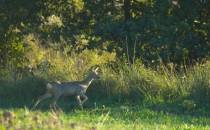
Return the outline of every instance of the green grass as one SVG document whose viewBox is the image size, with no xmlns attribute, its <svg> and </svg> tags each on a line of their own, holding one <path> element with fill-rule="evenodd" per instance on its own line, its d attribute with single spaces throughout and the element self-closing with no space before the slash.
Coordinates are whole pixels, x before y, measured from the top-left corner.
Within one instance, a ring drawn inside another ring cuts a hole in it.
<svg viewBox="0 0 210 130">
<path fill-rule="evenodd" d="M 35 77 L 29 77 L 19 80 L 15 83 L 9 81 L 1 81 L 0 88 L 0 129 L 10 129 L 14 130 L 21 129 L 21 130 L 28 129 L 42 130 L 49 129 L 64 129 L 104 130 L 132 129 L 153 130 L 205 130 L 210 129 L 210 119 L 209 100 L 210 94 L 209 81 L 210 77 L 209 68 L 209 64 L 196 66 L 181 73 L 176 73 L 165 68 L 158 71 L 156 71 L 146 67 L 140 63 L 136 63 L 131 66 L 125 64 L 117 63 L 114 69 L 112 67 L 104 65 L 100 66 L 101 72 L 101 79 L 91 85 L 87 92 L 89 99 L 84 110 L 80 110 L 76 105 L 76 101 L 71 98 L 63 98 L 58 102 L 63 111 L 61 112 L 53 112 L 48 108 L 49 100 L 41 103 L 37 110 L 31 111 L 27 108 L 30 108 L 38 96 L 44 93 L 45 89 L 45 85 L 48 80 L 37 74 Z M 2 116 L 8 111 L 14 115 L 10 117 Z"/>
<path fill-rule="evenodd" d="M 136 60 L 134 64 L 130 65 L 126 64 L 125 60 L 116 59 L 115 53 L 110 53 L 98 50 L 85 50 L 81 53 L 70 54 L 60 51 L 56 51 L 51 48 L 47 49 L 43 48 L 32 42 L 31 45 L 32 49 L 28 55 L 29 60 L 27 64 L 34 66 L 33 75 L 21 72 L 14 77 L 16 67 L 9 65 L 0 69 L 0 114 L 1 112 L 0 129 L 40 129 L 73 129 L 74 125 L 76 129 L 120 129 L 141 129 L 145 130 L 182 129 L 210 129 L 210 112 L 209 108 L 210 98 L 210 61 L 204 64 L 196 65 L 192 67 L 183 67 L 177 72 L 173 64 L 167 65 L 159 64 L 156 69 L 147 67 L 139 60 Z M 47 106 L 49 100 L 42 103 L 36 111 L 32 111 L 28 110 L 32 105 L 39 95 L 43 94 L 46 88 L 46 82 L 61 80 L 60 81 L 82 80 L 89 71 L 97 66 L 100 68 L 100 80 L 95 82 L 88 88 L 87 93 L 89 99 L 84 110 L 79 110 L 75 105 L 75 100 L 64 99 L 59 100 L 59 104 L 63 110 L 58 115 L 52 112 Z M 11 117 L 6 119 L 2 115 L 6 111 L 12 111 L 16 117 Z M 15 78 L 18 81 L 14 82 Z"/>
<path fill-rule="evenodd" d="M 116 104 L 109 106 L 101 105 L 89 106 L 82 110 L 76 107 L 72 108 L 71 106 L 70 108 L 66 107 L 61 111 L 54 112 L 49 109 L 41 107 L 43 109 L 38 109 L 31 111 L 26 107 L 18 108 L 14 108 L 0 109 L 1 116 L 0 119 L 0 130 L 7 129 L 15 129 L 13 130 L 22 129 L 20 130 L 28 129 L 32 130 L 41 129 L 59 129 L 67 130 L 72 129 L 97 130 L 95 129 L 104 130 L 108 130 L 106 129 L 115 130 L 121 129 L 124 130 L 131 129 L 136 130 L 140 129 L 145 130 L 196 130 L 205 130 L 210 129 L 210 121 L 209 114 L 207 114 L 202 110 L 198 110 L 192 113 L 186 113 L 183 111 L 176 112 L 172 110 L 177 108 L 170 108 L 170 106 L 165 107 L 157 104 L 155 105 L 137 105 L 126 105 Z M 8 111 L 14 115 L 6 117 L 2 115 Z M 200 114 L 196 115 L 197 112 L 200 112 Z M 163 107 L 159 110 L 158 107 Z M 60 106 L 63 108 L 63 105 Z"/>
</svg>

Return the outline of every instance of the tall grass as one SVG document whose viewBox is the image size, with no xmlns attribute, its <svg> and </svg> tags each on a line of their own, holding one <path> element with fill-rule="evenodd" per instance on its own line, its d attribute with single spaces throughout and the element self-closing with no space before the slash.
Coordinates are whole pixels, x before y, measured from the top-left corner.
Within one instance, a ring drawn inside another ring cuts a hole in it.
<svg viewBox="0 0 210 130">
<path fill-rule="evenodd" d="M 33 75 L 21 76 L 17 82 L 13 84 L 12 78 L 8 78 L 12 75 L 12 67 L 4 68 L 0 71 L 2 76 L 6 74 L 5 78 L 1 78 L 2 80 L 0 86 L 0 97 L 5 98 L 14 97 L 29 97 L 34 98 L 45 90 L 45 82 L 61 80 L 62 81 L 79 80 L 83 79 L 90 69 L 96 66 L 100 66 L 100 80 L 96 82 L 89 88 L 88 93 L 92 99 L 114 101 L 121 102 L 126 100 L 136 102 L 145 100 L 150 101 L 156 101 L 173 102 L 186 100 L 198 104 L 208 104 L 210 99 L 210 64 L 198 65 L 188 69 L 184 69 L 177 73 L 173 67 L 169 68 L 163 65 L 160 65 L 159 70 L 154 70 L 143 65 L 140 60 L 136 60 L 133 64 L 129 65 L 124 62 L 117 59 L 114 53 L 98 50 L 85 50 L 79 53 L 75 53 L 74 51 L 65 51 L 66 50 L 70 50 L 73 48 L 65 48 L 64 51 L 58 51 L 52 48 L 45 48 L 40 45 L 38 39 L 32 40 L 32 36 L 27 37 L 30 50 L 26 55 L 29 60 L 28 62 L 33 68 Z"/>
<path fill-rule="evenodd" d="M 191 68 L 181 70 L 180 72 L 172 71 L 162 64 L 158 71 L 147 68 L 140 62 L 138 61 L 131 65 L 129 65 L 119 62 L 115 64 L 117 64 L 117 68 L 104 67 L 105 70 L 110 69 L 108 73 L 104 73 L 104 83 L 103 85 L 109 88 L 112 88 L 113 92 L 109 90 L 108 92 L 112 94 L 116 94 L 116 90 L 118 95 L 121 94 L 121 98 L 125 98 L 130 100 L 137 101 L 146 100 L 153 101 L 157 100 L 161 101 L 173 102 L 185 100 L 191 100 L 198 104 L 208 104 L 210 99 L 210 67 L 208 63 L 201 65 L 197 65 Z M 112 84 L 107 84 L 107 82 L 112 82 Z"/>
<path fill-rule="evenodd" d="M 112 102 L 121 102 L 126 101 L 133 102 L 137 102 L 145 100 L 153 102 L 155 101 L 174 102 L 181 101 L 185 102 L 186 100 L 194 103 L 203 105 L 209 103 L 210 93 L 210 87 L 209 78 L 210 80 L 209 66 L 205 65 L 198 65 L 188 70 L 181 74 L 174 73 L 164 70 L 166 71 L 161 70 L 157 71 L 147 68 L 140 62 L 137 62 L 132 65 L 128 65 L 121 62 L 115 62 L 114 65 L 106 64 L 108 65 L 100 65 L 100 80 L 94 82 L 88 90 L 88 94 L 91 99 L 96 100 L 104 100 Z M 2 82 L 0 89 L 1 89 L 0 94 L 1 97 L 6 98 L 15 97 L 34 98 L 44 92 L 46 83 L 53 78 L 49 75 L 42 78 L 43 75 L 37 72 L 35 76 L 27 77 L 20 80 L 15 84 L 10 82 Z M 82 77 L 77 79 L 81 79 L 85 76 L 83 74 L 75 73 L 76 77 Z M 49 71 L 57 71 L 52 69 L 56 69 L 51 67 Z M 70 81 L 75 78 L 69 78 Z"/>
</svg>

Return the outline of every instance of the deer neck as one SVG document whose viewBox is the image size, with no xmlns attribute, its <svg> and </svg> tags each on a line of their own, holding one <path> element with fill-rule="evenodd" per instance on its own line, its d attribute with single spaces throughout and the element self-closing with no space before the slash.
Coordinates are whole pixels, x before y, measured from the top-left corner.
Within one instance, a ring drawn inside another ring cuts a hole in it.
<svg viewBox="0 0 210 130">
<path fill-rule="evenodd" d="M 83 83 L 84 87 L 88 88 L 90 84 L 91 84 L 94 79 L 91 77 L 89 76 L 83 80 Z"/>
</svg>

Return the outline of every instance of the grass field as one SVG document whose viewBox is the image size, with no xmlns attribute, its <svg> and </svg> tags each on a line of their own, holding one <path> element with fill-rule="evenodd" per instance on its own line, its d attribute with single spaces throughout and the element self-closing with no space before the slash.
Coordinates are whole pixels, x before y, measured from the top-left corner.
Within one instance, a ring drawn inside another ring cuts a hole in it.
<svg viewBox="0 0 210 130">
<path fill-rule="evenodd" d="M 28 78 L 20 80 L 15 83 L 1 81 L 0 94 L 0 130 L 52 130 L 50 129 L 59 130 L 110 130 L 160 130 L 210 130 L 210 106 L 208 105 L 209 101 L 209 69 L 198 67 L 196 70 L 188 72 L 184 80 L 178 75 L 171 75 L 167 78 L 167 74 L 163 75 L 154 72 L 150 70 L 139 67 L 133 68 L 135 69 L 124 68 L 116 74 L 113 72 L 103 72 L 103 74 L 109 74 L 107 77 L 103 76 L 101 80 L 93 84 L 90 88 L 87 93 L 89 100 L 85 105 L 85 107 L 82 111 L 77 105 L 75 99 L 71 98 L 63 98 L 59 101 L 59 105 L 63 110 L 54 112 L 49 108 L 49 100 L 43 102 L 34 110 L 29 110 L 39 95 L 44 93 L 45 85 L 44 80 L 39 78 Z"/>
<path fill-rule="evenodd" d="M 97 51 L 83 51 L 83 53 L 70 57 L 66 54 L 56 52 L 52 50 L 47 50 L 37 48 L 40 52 L 34 51 L 34 54 L 37 54 L 37 61 L 32 60 L 30 63 L 34 63 L 37 67 L 33 70 L 33 74 L 23 73 L 14 76 L 14 68 L 7 67 L 0 70 L 0 130 L 10 129 L 13 130 L 43 130 L 56 129 L 67 130 L 71 129 L 80 130 L 131 130 L 188 130 L 210 130 L 210 86 L 210 62 L 203 64 L 199 64 L 192 67 L 183 66 L 177 71 L 174 64 L 167 65 L 161 64 L 155 68 L 146 67 L 139 59 L 134 64 L 130 65 L 125 62 L 118 60 L 109 64 L 105 64 L 115 60 L 115 55 L 111 53 L 104 53 L 100 56 Z M 86 77 L 89 72 L 97 66 L 100 68 L 100 80 L 94 82 L 87 91 L 87 95 L 90 99 L 85 104 L 85 108 L 81 111 L 76 104 L 75 99 L 69 98 L 64 98 L 59 101 L 59 105 L 62 109 L 62 111 L 53 112 L 48 106 L 49 100 L 41 103 L 36 110 L 29 110 L 37 98 L 46 91 L 46 83 L 53 81 L 66 81 L 81 80 Z M 86 59 L 81 63 L 76 59 Z M 49 60 L 39 60 L 40 57 L 46 58 Z M 111 61 L 109 56 L 113 57 Z"/>
<path fill-rule="evenodd" d="M 6 105 L 1 103 L 0 115 L 1 113 L 0 122 L 0 130 L 12 129 L 13 130 L 38 130 L 42 129 L 44 130 L 48 129 L 81 130 L 108 130 L 106 129 L 115 130 L 140 130 L 194 130 L 206 130 L 210 129 L 210 113 L 207 107 L 193 110 L 192 111 L 186 110 L 180 105 L 166 104 L 161 104 L 161 103 L 149 105 L 150 104 L 118 104 L 106 105 L 88 102 L 83 110 L 79 109 L 75 104 L 68 103 L 67 101 L 60 100 L 59 104 L 63 111 L 53 111 L 48 108 L 48 103 L 46 102 L 40 105 L 37 109 L 33 111 L 29 109 L 31 103 L 24 105 L 23 102 L 18 105 L 13 104 L 12 101 Z"/>
</svg>

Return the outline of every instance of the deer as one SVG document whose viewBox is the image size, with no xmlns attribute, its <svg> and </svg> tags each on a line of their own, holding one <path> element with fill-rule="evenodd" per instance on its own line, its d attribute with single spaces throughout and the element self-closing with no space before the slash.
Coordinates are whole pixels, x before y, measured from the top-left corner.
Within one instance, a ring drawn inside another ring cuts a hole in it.
<svg viewBox="0 0 210 130">
<path fill-rule="evenodd" d="M 33 109 L 42 101 L 45 99 L 52 97 L 53 97 L 53 100 L 50 106 L 51 108 L 52 106 L 55 110 L 57 106 L 58 107 L 56 103 L 58 99 L 62 96 L 75 96 L 80 107 L 83 109 L 83 105 L 88 99 L 87 95 L 86 97 L 86 92 L 88 88 L 92 82 L 93 81 L 99 79 L 98 70 L 99 68 L 97 67 L 96 69 L 91 71 L 86 78 L 80 81 L 61 82 L 51 83 L 47 83 L 46 88 L 46 93 L 38 98 L 38 100 L 37 100 L 32 108 Z M 83 98 L 83 100 L 80 99 Z"/>
</svg>

